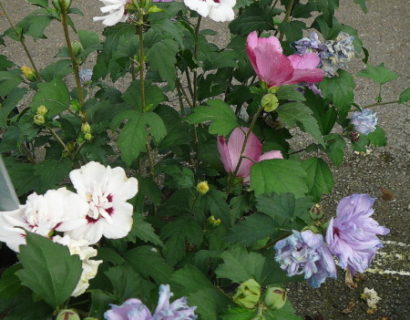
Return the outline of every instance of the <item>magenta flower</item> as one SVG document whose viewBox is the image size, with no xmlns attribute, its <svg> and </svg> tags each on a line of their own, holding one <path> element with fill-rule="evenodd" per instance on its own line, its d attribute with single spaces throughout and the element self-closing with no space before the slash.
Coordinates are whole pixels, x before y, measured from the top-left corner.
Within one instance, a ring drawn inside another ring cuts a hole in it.
<svg viewBox="0 0 410 320">
<path fill-rule="evenodd" d="M 313 83 L 320 82 L 324 76 L 324 72 L 316 67 L 320 64 L 320 58 L 316 53 L 296 54 L 289 56 L 285 56 L 282 52 L 282 48 L 280 42 L 276 37 L 272 36 L 268 38 L 258 38 L 257 33 L 254 31 L 247 36 L 247 55 L 256 73 L 261 80 L 267 83 L 269 87 L 300 83 L 305 82 Z"/>
<path fill-rule="evenodd" d="M 379 225 L 377 221 L 370 217 L 374 212 L 373 206 L 375 199 L 365 194 L 354 194 L 344 198 L 339 203 L 337 209 L 337 217 L 331 220 L 327 229 L 326 240 L 328 244 L 330 252 L 338 258 L 340 267 L 348 269 L 354 274 L 358 272 L 362 273 L 368 268 L 378 249 L 383 246 L 377 235 L 386 235 L 391 231 L 387 228 Z"/>
<path fill-rule="evenodd" d="M 217 140 L 218 148 L 222 162 L 226 171 L 234 173 L 240 159 L 242 149 L 245 138 L 245 135 L 249 129 L 244 127 L 233 129 L 228 141 L 222 136 L 218 136 Z M 276 150 L 270 151 L 262 154 L 262 144 L 256 135 L 251 132 L 247 141 L 243 154 L 244 158 L 242 160 L 237 172 L 237 176 L 244 178 L 244 182 L 249 182 L 250 169 L 253 164 L 254 163 L 270 159 L 283 159 L 281 152 Z"/>
</svg>

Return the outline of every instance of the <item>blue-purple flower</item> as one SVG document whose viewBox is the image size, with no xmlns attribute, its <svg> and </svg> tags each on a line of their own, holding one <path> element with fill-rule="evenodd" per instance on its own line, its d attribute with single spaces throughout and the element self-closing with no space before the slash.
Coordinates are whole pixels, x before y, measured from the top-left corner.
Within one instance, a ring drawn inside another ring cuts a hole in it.
<svg viewBox="0 0 410 320">
<path fill-rule="evenodd" d="M 336 268 L 335 263 L 323 239 L 322 235 L 313 233 L 312 231 L 308 230 L 301 232 L 293 230 L 293 234 L 284 239 L 277 242 L 275 246 L 276 254 L 275 259 L 283 270 L 287 270 L 288 276 L 300 275 L 304 274 L 304 277 L 312 287 L 317 288 L 329 277 L 336 278 Z"/>
<path fill-rule="evenodd" d="M 376 130 L 376 126 L 378 121 L 377 114 L 371 110 L 369 109 L 364 109 L 363 111 L 357 112 L 353 112 L 351 119 L 351 123 L 353 124 L 355 130 L 360 133 L 366 135 Z"/>
<path fill-rule="evenodd" d="M 91 69 L 81 69 L 79 72 L 79 76 L 82 84 L 86 83 L 87 82 L 91 81 L 93 73 L 93 70 Z"/>
<path fill-rule="evenodd" d="M 292 43 L 293 48 L 294 47 L 298 54 L 303 54 L 313 52 L 317 53 L 326 50 L 326 45 L 322 44 L 320 41 L 318 36 L 316 32 L 310 32 L 307 37 L 305 37 L 299 40 Z"/>
<path fill-rule="evenodd" d="M 375 199 L 366 194 L 354 194 L 344 198 L 339 203 L 337 209 L 337 216 L 330 221 L 327 231 L 326 239 L 330 252 L 338 258 L 338 263 L 342 268 L 350 270 L 354 274 L 358 272 L 363 273 L 369 266 L 379 248 L 383 246 L 377 235 L 385 235 L 390 232 L 388 228 L 379 225 L 377 221 L 370 217 L 374 212 L 373 206 Z"/>
<path fill-rule="evenodd" d="M 175 302 L 170 303 L 170 299 L 173 295 L 169 285 L 160 285 L 159 300 L 154 315 L 152 315 L 149 309 L 138 299 L 129 299 L 120 306 L 115 305 L 111 305 L 111 309 L 104 313 L 105 320 L 193 320 L 198 319 L 194 312 L 195 312 L 196 307 L 190 307 L 188 306 L 186 297 L 183 297 L 174 301 Z"/>
</svg>

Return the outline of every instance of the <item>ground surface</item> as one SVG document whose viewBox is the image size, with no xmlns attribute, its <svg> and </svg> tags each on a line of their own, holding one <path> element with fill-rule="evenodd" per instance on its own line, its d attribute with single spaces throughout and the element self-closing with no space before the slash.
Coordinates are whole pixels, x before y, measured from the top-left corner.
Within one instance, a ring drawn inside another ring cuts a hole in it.
<svg viewBox="0 0 410 320">
<path fill-rule="evenodd" d="M 377 258 L 375 267 L 394 274 L 366 273 L 365 278 L 359 281 L 356 289 L 348 289 L 343 281 L 344 275 L 340 273 L 338 281 L 329 280 L 318 290 L 309 289 L 303 282 L 291 288 L 290 297 L 298 311 L 308 319 L 340 320 L 345 319 L 366 320 L 410 320 L 410 247 L 406 245 L 410 243 L 410 109 L 400 105 L 390 105 L 376 108 L 380 123 L 387 132 L 390 145 L 378 149 L 366 156 L 357 155 L 350 151 L 346 162 L 339 168 L 334 168 L 336 183 L 333 194 L 322 204 L 329 216 L 334 214 L 337 201 L 352 193 L 366 193 L 379 198 L 376 204 L 376 217 L 379 222 L 391 229 L 391 234 L 384 238 L 392 242 L 386 245 L 381 256 Z M 384 62 L 386 66 L 399 74 L 399 78 L 384 88 L 383 95 L 386 101 L 395 100 L 399 93 L 410 85 L 410 0 L 368 0 L 369 14 L 364 14 L 352 0 L 342 0 L 338 16 L 339 20 L 358 29 L 359 34 L 370 53 L 370 63 L 377 64 Z M 49 40 L 27 43 L 33 53 L 34 59 L 41 68 L 47 65 L 56 52 L 64 44 L 60 26 L 55 24 L 48 30 Z M 101 24 L 92 22 L 92 16 L 98 15 L 99 0 L 73 0 L 74 6 L 78 6 L 86 15 L 75 19 L 79 29 L 102 30 Z M 373 103 L 378 88 L 370 82 L 363 79 L 357 79 L 357 102 L 363 105 Z M 379 309 L 373 314 L 368 314 L 365 302 L 359 299 L 365 287 L 374 288 L 382 299 L 379 304 Z M 2 0 L 13 20 L 17 21 L 30 11 L 30 6 L 22 0 Z M 15 62 L 21 65 L 28 64 L 26 57 L 17 43 L 11 43 L 7 48 L 1 47 L 1 53 L 12 57 Z M 223 43 L 227 40 L 226 25 L 206 22 L 207 27 L 217 28 L 221 33 L 215 40 L 219 43 Z M 381 188 L 390 191 L 395 199 L 389 201 L 382 200 Z M 359 60 L 350 65 L 350 70 L 357 71 L 363 67 Z M 8 27 L 5 18 L 0 15 L 0 33 Z M 396 242 L 404 243 L 399 246 Z"/>
</svg>

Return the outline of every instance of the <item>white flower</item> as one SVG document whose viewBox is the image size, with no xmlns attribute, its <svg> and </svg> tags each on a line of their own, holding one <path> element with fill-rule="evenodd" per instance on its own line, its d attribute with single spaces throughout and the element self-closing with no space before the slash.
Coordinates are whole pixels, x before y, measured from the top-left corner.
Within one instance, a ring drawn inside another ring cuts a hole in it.
<svg viewBox="0 0 410 320">
<path fill-rule="evenodd" d="M 112 26 L 120 22 L 124 22 L 127 20 L 128 16 L 125 9 L 126 4 L 130 1 L 127 0 L 101 0 L 104 4 L 104 6 L 100 8 L 101 12 L 108 15 L 95 17 L 94 16 L 93 21 L 102 21 L 103 24 L 107 26 Z"/>
<path fill-rule="evenodd" d="M 184 0 L 185 5 L 192 10 L 196 11 L 200 15 L 204 17 L 208 17 L 213 20 L 219 22 L 232 21 L 234 18 L 234 12 L 233 8 L 236 4 L 236 0 Z"/>
<path fill-rule="evenodd" d="M 90 162 L 79 169 L 71 171 L 70 178 L 78 194 L 88 202 L 88 211 L 85 217 L 88 223 L 67 233 L 74 239 L 84 239 L 88 241 L 92 244 L 98 242 L 102 236 L 112 239 L 116 239 L 124 237 L 128 234 L 132 226 L 132 222 L 133 206 L 126 201 L 135 196 L 138 191 L 138 181 L 134 178 L 127 178 L 124 169 L 120 167 L 112 168 L 108 166 L 106 167 L 96 162 Z"/>
<path fill-rule="evenodd" d="M 71 295 L 74 297 L 76 297 L 84 293 L 89 286 L 89 280 L 93 279 L 97 274 L 99 265 L 104 261 L 100 260 L 91 260 L 90 258 L 97 256 L 97 250 L 89 246 L 89 243 L 85 240 L 79 240 L 77 241 L 72 239 L 67 235 L 63 236 L 65 237 L 57 236 L 53 237 L 53 241 L 60 244 L 64 245 L 68 247 L 71 255 L 78 255 L 82 262 L 82 272 L 81 277 L 76 287 Z"/>
<path fill-rule="evenodd" d="M 88 223 L 84 216 L 86 214 L 88 207 L 86 202 L 76 194 L 64 188 L 56 190 L 49 190 L 43 195 L 39 195 L 35 193 L 29 195 L 25 205 L 21 205 L 19 209 L 6 212 L 0 212 L 0 241 L 5 242 L 13 251 L 18 251 L 20 245 L 25 243 L 25 231 L 32 232 L 43 236 L 48 237 L 55 231 L 59 231 L 63 232 L 72 230 Z"/>
<path fill-rule="evenodd" d="M 376 291 L 374 289 L 370 289 L 366 287 L 365 287 L 364 291 L 361 295 L 361 298 L 367 302 L 367 304 L 370 309 L 377 309 L 377 305 L 378 303 L 381 299 L 378 295 Z"/>
</svg>

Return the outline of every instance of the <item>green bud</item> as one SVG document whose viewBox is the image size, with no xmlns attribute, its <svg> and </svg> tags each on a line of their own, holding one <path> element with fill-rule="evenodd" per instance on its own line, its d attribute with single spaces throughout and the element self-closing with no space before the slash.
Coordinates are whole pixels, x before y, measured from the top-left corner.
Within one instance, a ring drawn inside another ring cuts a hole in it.
<svg viewBox="0 0 410 320">
<path fill-rule="evenodd" d="M 155 5 L 153 5 L 149 7 L 148 12 L 148 13 L 152 13 L 163 12 L 164 10 Z"/>
<path fill-rule="evenodd" d="M 47 114 L 48 110 L 46 106 L 45 105 L 41 105 L 37 108 L 36 113 L 37 115 L 41 115 L 43 116 Z"/>
<path fill-rule="evenodd" d="M 312 231 L 314 233 L 320 234 L 318 233 L 320 233 L 319 229 L 315 226 L 314 225 L 310 225 L 305 227 L 302 229 L 302 232 L 308 230 Z"/>
<path fill-rule="evenodd" d="M 55 8 L 59 11 L 66 11 L 70 8 L 72 0 L 53 0 L 52 3 Z"/>
<path fill-rule="evenodd" d="M 85 133 L 84 135 L 84 139 L 87 141 L 91 141 L 93 138 L 93 137 L 91 133 Z"/>
<path fill-rule="evenodd" d="M 78 100 L 72 100 L 70 103 L 69 108 L 72 112 L 76 113 L 80 111 L 81 109 L 81 108 L 80 104 Z"/>
<path fill-rule="evenodd" d="M 81 127 L 81 132 L 85 134 L 90 133 L 91 133 L 91 127 L 89 123 L 88 122 L 84 122 Z"/>
<path fill-rule="evenodd" d="M 287 292 L 285 289 L 278 287 L 269 287 L 266 292 L 265 295 L 264 301 L 265 305 L 271 309 L 275 310 L 280 309 L 285 305 L 287 298 Z"/>
<path fill-rule="evenodd" d="M 77 56 L 82 53 L 83 49 L 83 48 L 82 44 L 78 41 L 74 41 L 71 43 L 72 49 L 74 56 Z"/>
<path fill-rule="evenodd" d="M 233 297 L 233 301 L 240 306 L 245 308 L 252 309 L 258 304 L 261 294 L 261 288 L 259 284 L 253 279 L 249 279 L 241 284 L 237 289 L 235 294 Z"/>
<path fill-rule="evenodd" d="M 196 188 L 198 192 L 204 195 L 205 194 L 210 190 L 209 185 L 207 181 L 202 181 L 197 184 Z"/>
<path fill-rule="evenodd" d="M 56 320 L 81 320 L 79 316 L 74 310 L 66 309 L 67 310 L 62 310 L 57 316 Z"/>
<path fill-rule="evenodd" d="M 324 215 L 321 209 L 321 208 L 320 204 L 316 204 L 311 208 L 309 213 L 312 220 L 316 221 L 322 219 Z"/>
<path fill-rule="evenodd" d="M 20 70 L 23 74 L 26 79 L 32 82 L 37 80 L 37 76 L 35 71 L 31 68 L 27 66 L 22 66 L 20 69 Z"/>
<path fill-rule="evenodd" d="M 37 114 L 33 117 L 33 120 L 34 124 L 39 125 L 37 126 L 41 126 L 45 124 L 45 117 L 43 115 Z"/>
<path fill-rule="evenodd" d="M 273 87 L 268 88 L 268 93 L 276 94 L 278 92 L 279 88 L 280 87 L 271 86 Z"/>
<path fill-rule="evenodd" d="M 275 110 L 276 110 L 279 105 L 279 101 L 275 94 L 271 93 L 269 93 L 264 95 L 261 101 L 261 104 L 265 112 L 271 112 Z"/>
<path fill-rule="evenodd" d="M 215 218 L 213 215 L 208 218 L 208 222 L 213 226 L 216 227 L 220 225 L 221 223 L 221 219 L 217 218 L 219 219 Z"/>
</svg>

